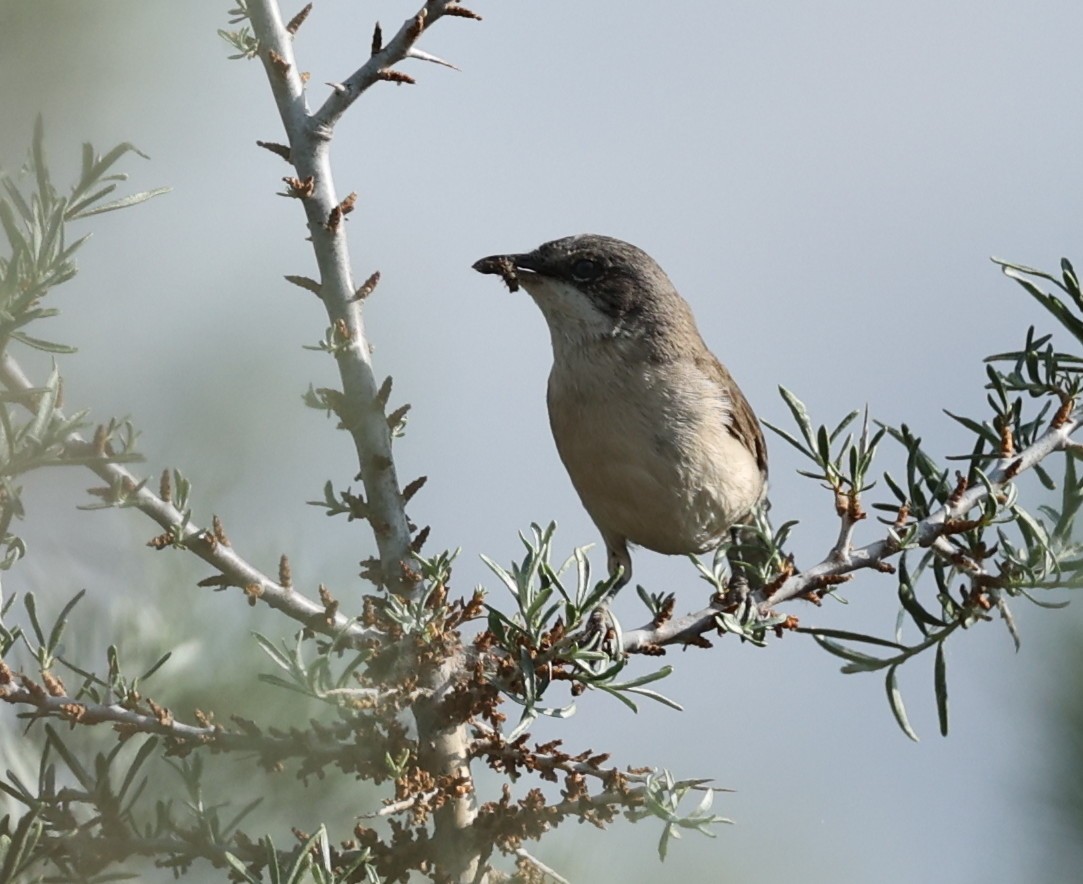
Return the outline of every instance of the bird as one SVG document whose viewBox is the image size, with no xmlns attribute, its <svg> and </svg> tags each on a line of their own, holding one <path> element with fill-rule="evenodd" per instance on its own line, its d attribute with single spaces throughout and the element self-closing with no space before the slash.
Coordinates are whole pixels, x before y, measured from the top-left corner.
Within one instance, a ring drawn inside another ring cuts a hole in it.
<svg viewBox="0 0 1083 884">
<path fill-rule="evenodd" d="M 584 507 L 604 539 L 613 594 L 632 579 L 631 545 L 670 555 L 702 553 L 720 546 L 735 527 L 748 519 L 764 504 L 767 485 L 767 451 L 760 423 L 731 374 L 703 342 L 690 307 L 655 260 L 643 250 L 618 238 L 582 233 L 544 243 L 531 252 L 488 256 L 472 265 L 480 273 L 501 275 L 511 290 L 525 289 L 540 309 L 550 331 L 553 359 L 546 392 L 549 420 L 557 450 Z"/>
</svg>

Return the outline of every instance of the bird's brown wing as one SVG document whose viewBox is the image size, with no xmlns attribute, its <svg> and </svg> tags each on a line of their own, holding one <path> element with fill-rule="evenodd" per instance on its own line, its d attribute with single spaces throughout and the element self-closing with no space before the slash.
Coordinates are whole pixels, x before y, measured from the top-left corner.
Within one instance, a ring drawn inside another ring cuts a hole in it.
<svg viewBox="0 0 1083 884">
<path fill-rule="evenodd" d="M 726 367 L 708 350 L 696 360 L 697 366 L 706 374 L 717 378 L 719 382 L 729 393 L 731 416 L 727 429 L 741 444 L 753 454 L 760 469 L 766 478 L 768 471 L 766 443 L 758 420 L 750 405 Z"/>
</svg>

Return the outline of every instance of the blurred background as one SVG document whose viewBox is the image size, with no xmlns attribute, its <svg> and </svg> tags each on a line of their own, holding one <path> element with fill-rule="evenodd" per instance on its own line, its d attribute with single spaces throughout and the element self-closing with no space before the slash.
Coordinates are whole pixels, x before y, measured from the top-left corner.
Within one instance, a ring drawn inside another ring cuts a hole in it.
<svg viewBox="0 0 1083 884">
<path fill-rule="evenodd" d="M 454 579 L 463 594 L 483 582 L 502 600 L 478 553 L 506 562 L 521 553 L 517 532 L 556 518 L 560 551 L 598 540 L 557 459 L 544 412 L 549 336 L 530 298 L 469 270 L 475 258 L 585 231 L 621 236 L 653 254 L 694 307 L 703 334 L 766 421 L 789 423 L 777 386 L 790 387 L 823 423 L 867 404 L 876 419 L 911 425 L 937 455 L 969 450 L 969 440 L 941 409 L 985 418 L 982 356 L 1020 346 L 1028 323 L 1050 331 L 1047 317 L 987 259 L 992 255 L 1054 270 L 1061 255 L 1082 261 L 1078 35 L 1083 31 L 1083 6 L 1069 1 L 870 4 L 861 0 L 645 4 L 474 1 L 484 22 L 444 19 L 419 44 L 463 69 L 405 62 L 417 86 L 376 85 L 337 128 L 333 153 L 338 192 L 360 195 L 349 226 L 356 279 L 383 274 L 365 314 L 378 373 L 395 377 L 392 405 L 412 402 L 408 431 L 397 447 L 401 480 L 430 476 L 409 513 L 433 532 L 427 550 L 462 547 Z M 219 513 L 236 548 L 268 572 L 286 551 L 301 589 L 326 583 L 344 603 L 364 591 L 355 573 L 373 548 L 362 527 L 307 506 L 329 478 L 346 487 L 355 471 L 349 440 L 299 399 L 308 384 L 335 385 L 332 360 L 302 349 L 325 332 L 320 302 L 281 277 L 316 274 L 299 205 L 275 195 L 290 168 L 254 142 L 285 140 L 259 63 L 226 60 L 227 2 L 0 3 L 0 164 L 20 166 L 40 112 L 57 182 L 71 181 L 83 140 L 102 150 L 130 140 L 152 159 L 125 158 L 132 192 L 169 184 L 173 192 L 137 208 L 88 220 L 79 276 L 53 294 L 62 315 L 33 332 L 80 347 L 61 361 L 68 410 L 91 409 L 91 419 L 130 415 L 141 431 L 148 476 L 175 466 L 194 482 L 196 520 Z M 710 777 L 723 788 L 714 810 L 736 820 L 713 840 L 688 835 L 659 867 L 654 846 L 661 826 L 617 824 L 605 833 L 570 825 L 537 847 L 538 856 L 579 881 L 901 882 L 1065 881 L 1078 875 L 1081 847 L 1080 616 L 1015 605 L 1024 644 L 1018 654 L 998 621 L 948 642 L 952 735 L 938 737 L 930 658 L 904 667 L 900 681 L 920 743 L 909 742 L 892 720 L 879 676 L 840 676 L 837 661 L 798 635 L 758 650 L 726 637 L 711 651 L 669 652 L 677 672 L 660 687 L 686 711 L 645 704 L 635 716 L 607 697 L 584 697 L 570 722 L 539 722 L 535 736 L 611 753 L 619 765 L 667 765 L 680 777 Z M 273 722 L 289 696 L 236 679 L 252 668 L 270 669 L 249 634 L 293 631 L 232 593 L 194 587 L 208 572 L 187 556 L 144 548 L 156 529 L 132 511 L 78 512 L 89 478 L 71 471 L 27 480 L 29 557 L 5 577 L 4 595 L 33 591 L 51 612 L 83 587 L 97 628 L 68 636 L 67 655 L 99 668 L 114 636 L 134 671 L 178 647 L 151 694 L 186 719 L 195 705 Z M 374 20 L 391 35 L 415 4 L 321 0 L 295 41 L 314 107 L 367 57 Z M 773 519 L 800 519 L 792 544 L 799 567 L 820 561 L 838 531 L 828 493 L 796 475 L 797 453 L 771 435 Z M 337 840 L 376 799 L 347 784 L 300 786 L 287 772 L 257 819 L 287 846 L 291 824 L 310 830 L 327 818 Z M 844 589 L 849 605 L 795 606 L 802 623 L 889 634 L 895 623 L 894 581 L 864 574 Z M 635 578 L 693 609 L 707 592 L 688 561 L 639 552 Z M 243 806 L 254 778 L 247 762 L 219 763 L 226 798 Z M 14 727 L 0 744 L 0 768 L 26 765 Z M 615 609 L 626 624 L 645 619 L 632 591 Z M 899 452 L 885 444 L 880 469 L 900 469 Z M 26 357 L 39 379 L 48 362 Z M 204 868 L 190 880 L 219 880 Z"/>
</svg>

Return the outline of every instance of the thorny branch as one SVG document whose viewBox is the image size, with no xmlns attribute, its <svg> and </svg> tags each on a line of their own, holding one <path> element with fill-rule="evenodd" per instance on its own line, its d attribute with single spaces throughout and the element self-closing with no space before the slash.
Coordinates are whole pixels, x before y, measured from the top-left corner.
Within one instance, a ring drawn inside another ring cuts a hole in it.
<svg viewBox="0 0 1083 884">
<path fill-rule="evenodd" d="M 387 777 L 383 761 L 387 753 L 400 751 L 401 747 L 391 745 L 374 731 L 366 733 L 365 742 L 357 743 L 358 727 L 341 721 L 310 731 L 285 732 L 274 728 L 268 730 L 242 718 L 234 718 L 231 728 L 215 723 L 206 713 L 197 713 L 198 725 L 177 721 L 170 710 L 144 697 L 130 697 L 115 703 L 97 703 L 56 691 L 54 679 L 46 679 L 44 684 L 14 673 L 0 660 L 0 699 L 10 704 L 32 707 L 22 717 L 32 720 L 50 718 L 81 726 L 111 725 L 124 739 L 138 733 L 165 737 L 169 742 L 168 754 L 182 756 L 199 747 L 220 751 L 237 751 L 255 753 L 264 768 L 273 769 L 289 758 L 302 759 L 301 776 L 317 772 L 324 766 L 334 764 L 354 773 L 362 764 L 368 768 L 368 775 L 376 780 Z"/>
<path fill-rule="evenodd" d="M 318 287 L 335 337 L 334 352 L 342 382 L 339 415 L 355 444 L 368 501 L 369 517 L 380 554 L 379 578 L 390 591 L 407 595 L 413 588 L 403 567 L 410 559 L 411 531 L 391 449 L 391 436 L 374 373 L 362 313 L 361 299 L 357 298 L 344 224 L 345 209 L 335 190 L 330 160 L 330 145 L 333 123 L 375 78 L 367 78 L 372 59 L 350 79 L 354 85 L 333 90 L 322 116 L 308 112 L 304 81 L 293 52 L 293 35 L 286 29 L 275 0 L 251 0 L 247 9 L 259 44 L 259 56 L 264 65 L 289 142 L 289 158 L 297 173 L 290 193 L 301 201 L 307 217 L 309 232 L 319 270 Z M 403 59 L 416 37 L 406 39 L 413 26 L 405 25 L 391 45 L 378 53 L 384 68 Z M 438 17 L 447 3 L 428 3 L 420 17 L 422 26 Z"/>
<path fill-rule="evenodd" d="M 329 318 L 342 387 L 337 414 L 353 439 L 367 498 L 368 514 L 379 552 L 378 580 L 390 593 L 417 600 L 424 591 L 411 567 L 413 527 L 405 514 L 406 496 L 396 473 L 386 404 L 375 378 L 362 313 L 364 300 L 355 286 L 343 221 L 355 201 L 337 198 L 330 161 L 332 128 L 344 112 L 367 88 L 381 79 L 401 83 L 414 81 L 391 67 L 410 56 L 415 43 L 428 27 L 444 15 L 477 18 L 475 14 L 447 0 L 430 0 L 383 46 L 378 26 L 369 60 L 343 83 L 336 85 L 318 112 L 308 111 L 303 78 L 293 53 L 293 35 L 283 23 L 275 0 L 249 0 L 248 9 L 264 67 L 289 141 L 289 158 L 296 172 L 290 191 L 303 205 L 319 271 L 319 293 Z M 466 749 L 467 736 L 463 725 L 442 720 L 437 703 L 462 668 L 462 656 L 457 654 L 428 670 L 427 683 L 437 700 L 414 704 L 423 765 L 432 775 L 468 784 L 437 811 L 434 847 L 441 866 L 454 880 L 471 881 L 484 877 L 479 848 L 460 836 L 473 822 L 477 814 Z M 416 57 L 435 60 L 423 53 Z"/>
<path fill-rule="evenodd" d="M 329 616 L 325 606 L 278 582 L 251 565 L 230 546 L 218 541 L 214 531 L 191 524 L 186 515 L 169 502 L 158 497 L 139 479 L 122 465 L 110 462 L 98 452 L 93 444 L 74 431 L 67 438 L 65 447 L 67 455 L 84 458 L 87 466 L 107 484 L 126 505 L 134 506 L 162 527 L 170 536 L 173 545 L 189 550 L 217 570 L 224 578 L 215 584 L 220 587 L 229 585 L 243 588 L 250 599 L 257 599 L 317 632 L 340 635 L 358 641 L 372 632 L 341 614 Z M 0 358 L 0 383 L 17 396 L 21 405 L 32 411 L 37 407 L 35 389 L 12 355 L 5 353 Z M 57 408 L 54 421 L 63 421 L 63 413 Z"/>
</svg>

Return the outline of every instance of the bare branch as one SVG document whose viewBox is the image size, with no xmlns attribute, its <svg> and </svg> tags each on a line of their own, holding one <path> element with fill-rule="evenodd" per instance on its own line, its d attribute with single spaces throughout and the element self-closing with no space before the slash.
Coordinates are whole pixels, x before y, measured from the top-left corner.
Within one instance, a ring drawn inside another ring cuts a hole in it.
<svg viewBox="0 0 1083 884">
<path fill-rule="evenodd" d="M 371 57 L 341 84 L 346 88 L 341 91 L 336 90 L 312 116 L 314 123 L 321 128 L 330 130 L 353 102 L 366 90 L 381 79 L 387 78 L 384 72 L 411 55 L 416 41 L 426 29 L 443 16 L 461 14 L 461 8 L 449 0 L 428 0 L 417 15 L 406 20 L 392 39 L 384 43 L 378 28 L 374 34 Z M 437 61 L 436 57 L 423 53 L 425 60 Z"/>
</svg>

